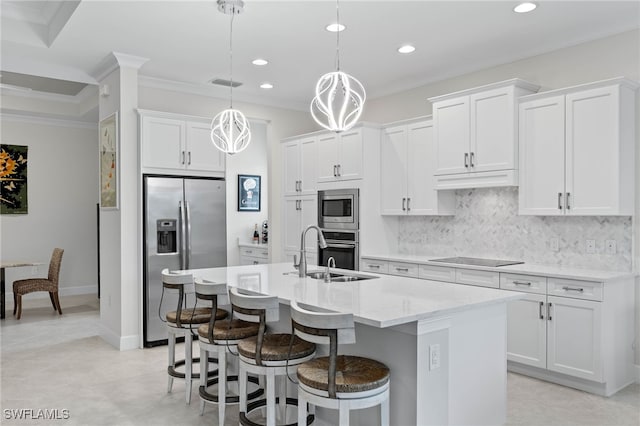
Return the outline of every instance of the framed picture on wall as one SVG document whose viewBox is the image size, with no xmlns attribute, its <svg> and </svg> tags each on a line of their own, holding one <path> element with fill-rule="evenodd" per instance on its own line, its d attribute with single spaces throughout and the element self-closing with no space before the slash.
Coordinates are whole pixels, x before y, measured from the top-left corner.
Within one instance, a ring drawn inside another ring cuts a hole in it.
<svg viewBox="0 0 640 426">
<path fill-rule="evenodd" d="M 100 164 L 100 205 L 102 209 L 118 209 L 119 193 L 118 186 L 119 182 L 118 173 L 119 168 L 118 149 L 119 139 L 118 141 L 117 112 L 116 112 L 101 121 L 99 125 L 99 138 L 100 144 L 99 148 Z"/>
<path fill-rule="evenodd" d="M 251 211 L 256 212 L 261 210 L 261 176 L 255 175 L 238 175 L 238 202 L 237 211 Z"/>
<path fill-rule="evenodd" d="M 13 214 L 28 214 L 28 192 L 27 188 L 28 152 L 28 146 L 16 145 L 0 144 L 0 214 L 4 215 Z"/>
</svg>

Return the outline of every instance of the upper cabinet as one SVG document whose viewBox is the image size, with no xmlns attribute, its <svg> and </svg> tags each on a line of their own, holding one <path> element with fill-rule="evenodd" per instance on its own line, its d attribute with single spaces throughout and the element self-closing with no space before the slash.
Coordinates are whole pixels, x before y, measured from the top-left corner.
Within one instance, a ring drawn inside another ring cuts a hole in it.
<svg viewBox="0 0 640 426">
<path fill-rule="evenodd" d="M 283 196 L 315 195 L 317 175 L 316 169 L 317 159 L 317 136 L 310 136 L 299 139 L 288 140 L 282 143 L 283 173 L 282 179 L 283 185 Z"/>
<path fill-rule="evenodd" d="M 318 183 L 360 179 L 363 177 L 363 135 L 362 127 L 358 127 L 341 133 L 327 133 L 318 135 L 317 160 L 318 165 L 317 176 Z"/>
<path fill-rule="evenodd" d="M 634 206 L 634 140 L 635 91 L 639 85 L 626 79 L 619 78 L 600 82 L 528 96 L 521 98 L 519 110 L 520 170 L 519 213 L 531 215 L 632 215 Z"/>
<path fill-rule="evenodd" d="M 517 101 L 520 96 L 535 93 L 540 87 L 519 79 L 510 80 L 428 99 L 433 103 L 434 137 L 436 149 L 436 163 L 435 172 L 437 189 L 447 189 L 504 186 L 514 186 L 518 184 Z"/>
<path fill-rule="evenodd" d="M 455 195 L 453 191 L 436 191 L 434 186 L 435 156 L 436 151 L 433 138 L 433 123 L 429 116 L 403 123 L 394 123 L 383 128 L 380 153 L 380 206 L 382 215 L 436 215 L 453 214 L 455 207 Z"/>
<path fill-rule="evenodd" d="M 223 153 L 216 148 L 211 141 L 209 123 L 203 119 L 162 112 L 139 110 L 140 118 L 141 162 L 143 172 L 194 175 L 216 175 L 223 174 L 225 170 L 225 158 Z"/>
</svg>

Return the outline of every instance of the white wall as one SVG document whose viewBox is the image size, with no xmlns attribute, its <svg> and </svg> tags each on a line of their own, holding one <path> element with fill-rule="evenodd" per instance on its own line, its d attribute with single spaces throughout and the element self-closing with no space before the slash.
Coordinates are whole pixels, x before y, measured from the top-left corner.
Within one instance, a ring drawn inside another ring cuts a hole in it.
<svg viewBox="0 0 640 426">
<path fill-rule="evenodd" d="M 255 224 L 259 225 L 258 230 L 261 236 L 261 223 L 268 218 L 270 205 L 269 200 L 269 189 L 270 179 L 268 173 L 268 157 L 267 124 L 263 122 L 252 121 L 251 126 L 252 138 L 249 146 L 240 154 L 226 157 L 226 181 L 227 195 L 226 199 L 227 215 L 227 265 L 239 265 L 239 250 L 237 244 L 238 239 L 244 242 L 251 241 Z M 261 175 L 261 212 L 237 212 L 238 186 L 238 174 Z"/>
<path fill-rule="evenodd" d="M 97 175 L 97 127 L 89 125 L 75 125 L 69 122 L 16 117 L 2 114 L 1 119 L 1 139 L 3 144 L 25 145 L 29 146 L 28 157 L 28 203 L 29 213 L 25 215 L 0 215 L 1 243 L 1 256 L 3 261 L 20 260 L 32 260 L 46 263 L 35 268 L 11 268 L 6 270 L 8 297 L 11 301 L 11 283 L 17 279 L 47 276 L 48 266 L 53 248 L 59 247 L 64 249 L 59 286 L 62 296 L 70 294 L 97 293 L 97 222 L 96 209 L 98 184 Z M 35 293 L 27 297 L 47 297 L 46 293 Z M 64 311 L 64 296 L 60 302 Z"/>
</svg>

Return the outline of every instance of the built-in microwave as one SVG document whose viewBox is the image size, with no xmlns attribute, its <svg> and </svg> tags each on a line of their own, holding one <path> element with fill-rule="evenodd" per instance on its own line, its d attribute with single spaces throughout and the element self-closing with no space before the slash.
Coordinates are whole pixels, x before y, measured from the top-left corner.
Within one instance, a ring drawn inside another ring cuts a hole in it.
<svg viewBox="0 0 640 426">
<path fill-rule="evenodd" d="M 318 191 L 318 224 L 320 228 L 333 229 L 342 229 L 359 230 L 359 189 L 339 189 L 337 190 L 324 190 Z"/>
</svg>

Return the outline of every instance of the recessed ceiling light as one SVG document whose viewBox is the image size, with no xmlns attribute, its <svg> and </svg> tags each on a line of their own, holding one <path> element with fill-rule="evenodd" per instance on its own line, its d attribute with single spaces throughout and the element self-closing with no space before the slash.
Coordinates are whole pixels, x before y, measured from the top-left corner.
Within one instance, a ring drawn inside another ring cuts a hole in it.
<svg viewBox="0 0 640 426">
<path fill-rule="evenodd" d="M 268 64 L 268 61 L 264 59 L 258 58 L 259 59 L 254 59 L 252 62 L 252 64 L 259 66 L 263 66 Z"/>
<path fill-rule="evenodd" d="M 326 30 L 330 32 L 340 32 L 344 30 L 345 30 L 346 27 L 344 25 L 336 23 L 332 24 L 330 24 L 325 27 Z"/>
<path fill-rule="evenodd" d="M 535 3 L 529 2 L 523 2 L 516 6 L 513 10 L 517 13 L 525 13 L 530 12 L 536 9 L 537 5 Z"/>
<path fill-rule="evenodd" d="M 401 53 L 406 54 L 414 52 L 416 49 L 414 46 L 410 45 L 404 45 L 399 48 L 398 47 L 398 52 Z"/>
<path fill-rule="evenodd" d="M 266 82 L 260 85 L 260 88 L 265 89 L 272 89 L 273 87 L 274 86 L 270 83 Z"/>
</svg>

